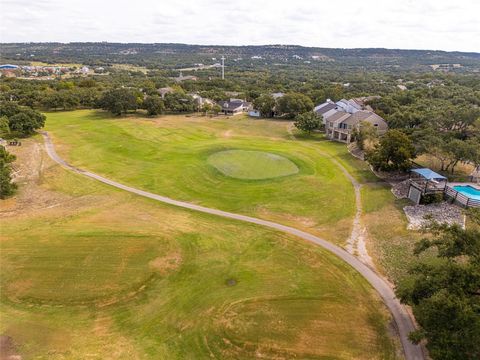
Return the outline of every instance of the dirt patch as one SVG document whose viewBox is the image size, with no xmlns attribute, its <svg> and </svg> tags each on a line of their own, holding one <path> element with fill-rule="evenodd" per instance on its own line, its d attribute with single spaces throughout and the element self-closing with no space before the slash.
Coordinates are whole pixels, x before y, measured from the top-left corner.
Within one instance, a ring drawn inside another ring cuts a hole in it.
<svg viewBox="0 0 480 360">
<path fill-rule="evenodd" d="M 13 180 L 19 187 L 17 193 L 12 197 L 2 202 L 2 206 L 0 212 L 0 218 L 3 218 L 22 215 L 35 210 L 52 208 L 70 202 L 73 198 L 64 194 L 46 189 L 41 186 L 46 172 L 57 166 L 47 159 L 40 143 L 35 139 L 26 139 L 21 147 L 8 147 L 8 151 L 16 155 L 17 159 L 13 164 L 14 171 L 13 176 Z"/>
<path fill-rule="evenodd" d="M 233 131 L 231 129 L 226 131 L 222 134 L 222 137 L 226 138 L 230 138 L 232 135 Z"/>
<path fill-rule="evenodd" d="M 12 295 L 13 298 L 18 299 L 22 298 L 25 294 L 27 294 L 33 284 L 31 279 L 21 279 L 21 280 L 14 282 L 8 284 L 7 289 L 7 293 Z"/>
<path fill-rule="evenodd" d="M 15 344 L 12 337 L 4 335 L 0 335 L 0 360 L 22 360 L 22 356 L 18 355 L 16 349 Z"/>
<path fill-rule="evenodd" d="M 180 267 L 182 260 L 182 255 L 178 252 L 174 252 L 164 256 L 158 257 L 149 262 L 150 267 L 162 275 L 166 275 L 174 271 Z"/>
<path fill-rule="evenodd" d="M 226 280 L 225 283 L 227 286 L 231 287 L 236 285 L 237 284 L 237 280 L 233 278 L 230 278 Z"/>
</svg>

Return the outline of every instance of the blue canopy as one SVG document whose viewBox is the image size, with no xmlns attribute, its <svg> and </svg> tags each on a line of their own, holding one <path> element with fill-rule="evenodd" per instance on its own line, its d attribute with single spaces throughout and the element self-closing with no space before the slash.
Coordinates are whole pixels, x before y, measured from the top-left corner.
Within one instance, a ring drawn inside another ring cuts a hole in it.
<svg viewBox="0 0 480 360">
<path fill-rule="evenodd" d="M 447 180 L 447 178 L 435 172 L 428 168 L 422 168 L 418 169 L 412 169 L 411 171 L 420 175 L 423 177 L 428 180 Z"/>
</svg>

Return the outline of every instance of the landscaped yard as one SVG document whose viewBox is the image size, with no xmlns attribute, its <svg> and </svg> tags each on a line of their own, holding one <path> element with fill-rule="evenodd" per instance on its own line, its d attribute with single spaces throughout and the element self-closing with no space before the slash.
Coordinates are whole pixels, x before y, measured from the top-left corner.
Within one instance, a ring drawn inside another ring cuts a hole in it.
<svg viewBox="0 0 480 360">
<path fill-rule="evenodd" d="M 76 359 L 201 359 L 205 358 L 248 359 L 256 357 L 282 359 L 302 358 L 317 359 L 395 359 L 395 347 L 387 331 L 389 316 L 378 297 L 360 275 L 321 248 L 284 234 L 253 225 L 237 222 L 163 205 L 107 186 L 61 168 L 38 151 L 39 157 L 29 179 L 22 179 L 18 197 L 7 201 L 0 214 L 2 221 L 0 260 L 2 264 L 1 291 L 1 333 L 9 336 L 23 358 Z M 138 139 L 126 150 L 115 152 L 116 144 L 104 133 L 105 149 L 88 146 L 89 134 L 82 134 L 82 127 L 104 119 L 87 119 L 84 125 L 50 123 L 57 140 L 70 129 L 70 138 L 63 138 L 63 154 L 75 153 L 79 163 L 100 169 L 103 161 L 109 173 L 118 168 L 113 159 L 123 159 L 124 177 L 160 190 L 162 185 L 174 186 L 160 178 L 174 176 L 173 170 L 163 174 L 167 166 L 146 170 L 144 176 L 155 174 L 154 178 L 140 180 L 129 167 L 137 159 L 145 164 L 147 158 L 135 154 L 137 144 L 141 152 L 162 161 L 161 147 L 155 152 L 153 143 L 143 147 Z M 199 146 L 184 139 L 197 137 L 179 130 L 173 136 L 179 140 L 163 148 L 193 158 L 193 170 L 180 156 L 180 168 L 197 175 L 208 170 L 204 177 L 179 183 L 194 185 L 201 180 L 221 179 L 229 184 L 233 180 L 198 162 L 185 145 Z M 146 131 L 137 121 L 111 120 L 121 125 L 105 125 L 117 136 L 127 131 L 141 131 L 156 144 L 157 123 L 149 123 Z M 306 149 L 293 154 L 272 145 L 278 140 L 271 140 L 268 151 L 292 160 L 305 172 L 317 162 L 308 159 Z M 211 201 L 215 193 L 211 189 L 204 201 Z M 25 162 L 28 152 L 19 155 L 19 163 Z M 175 194 L 191 195 L 187 188 Z M 28 140 L 20 151 L 31 145 Z M 291 180 L 291 175 L 278 179 Z"/>
</svg>

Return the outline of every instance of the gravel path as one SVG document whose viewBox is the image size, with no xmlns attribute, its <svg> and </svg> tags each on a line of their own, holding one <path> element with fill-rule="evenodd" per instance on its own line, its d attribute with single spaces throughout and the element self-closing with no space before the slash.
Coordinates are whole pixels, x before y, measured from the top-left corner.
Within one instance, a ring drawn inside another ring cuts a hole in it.
<svg viewBox="0 0 480 360">
<path fill-rule="evenodd" d="M 116 187 L 129 192 L 175 206 L 223 217 L 255 224 L 264 226 L 290 234 L 321 246 L 346 262 L 361 274 L 374 288 L 382 298 L 384 302 L 392 314 L 398 329 L 406 360 L 421 360 L 425 359 L 421 346 L 412 344 L 408 339 L 408 335 L 411 331 L 415 330 L 415 326 L 405 307 L 399 302 L 390 286 L 378 275 L 369 267 L 353 255 L 341 248 L 323 239 L 292 227 L 265 220 L 215 209 L 209 208 L 186 202 L 176 200 L 145 191 L 122 184 L 93 173 L 79 169 L 69 164 L 56 153 L 54 146 L 47 132 L 42 132 L 45 142 L 46 151 L 53 160 L 64 167 L 70 170 L 112 186 Z"/>
</svg>

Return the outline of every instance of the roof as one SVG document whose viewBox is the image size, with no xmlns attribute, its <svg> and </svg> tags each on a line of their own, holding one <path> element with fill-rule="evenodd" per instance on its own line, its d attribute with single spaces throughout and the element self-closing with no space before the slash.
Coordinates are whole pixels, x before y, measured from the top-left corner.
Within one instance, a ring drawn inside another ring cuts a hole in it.
<svg viewBox="0 0 480 360">
<path fill-rule="evenodd" d="M 236 100 L 226 101 L 220 101 L 219 104 L 222 108 L 224 110 L 234 110 L 241 106 L 248 106 L 248 103 L 242 100 L 234 99 Z"/>
<path fill-rule="evenodd" d="M 337 123 L 341 122 L 351 116 L 351 114 L 342 111 L 338 111 L 332 115 L 328 117 L 328 121 L 331 122 Z"/>
<path fill-rule="evenodd" d="M 4 65 L 0 65 L 0 69 L 17 69 L 18 67 L 17 65 L 7 64 L 2 64 Z"/>
<path fill-rule="evenodd" d="M 354 113 L 344 122 L 351 125 L 355 125 L 360 122 L 368 120 L 373 120 L 375 119 L 379 121 L 384 121 L 381 117 L 370 111 L 362 110 Z"/>
<path fill-rule="evenodd" d="M 338 106 L 334 103 L 328 103 L 328 102 L 317 106 L 314 111 L 318 115 L 322 115 L 331 110 L 336 108 Z"/>
<path fill-rule="evenodd" d="M 418 169 L 413 169 L 410 171 L 416 173 L 428 180 L 447 180 L 447 178 L 439 174 L 428 168 L 422 168 Z"/>
</svg>

